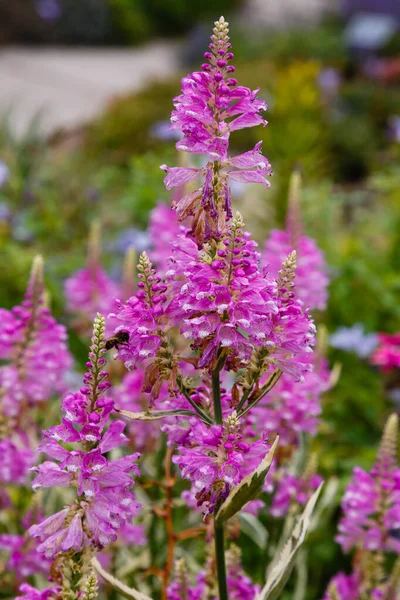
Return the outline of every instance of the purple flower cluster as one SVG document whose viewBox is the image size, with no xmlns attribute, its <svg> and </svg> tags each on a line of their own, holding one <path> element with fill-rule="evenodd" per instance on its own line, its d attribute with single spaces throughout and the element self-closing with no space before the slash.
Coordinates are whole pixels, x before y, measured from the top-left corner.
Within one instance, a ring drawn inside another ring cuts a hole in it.
<svg viewBox="0 0 400 600">
<path fill-rule="evenodd" d="M 267 266 L 269 272 L 274 276 L 279 272 L 282 262 L 291 251 L 295 248 L 297 257 L 296 278 L 296 292 L 298 299 L 302 301 L 303 305 L 308 308 L 323 310 L 326 308 L 327 300 L 327 288 L 329 281 L 327 274 L 327 267 L 322 252 L 317 246 L 314 240 L 302 234 L 294 244 L 288 231 L 273 230 L 265 245 L 265 251 L 262 259 Z"/>
<path fill-rule="evenodd" d="M 52 427 L 44 433 L 44 441 L 38 450 L 52 458 L 35 468 L 37 475 L 33 483 L 33 489 L 52 487 L 77 487 L 78 497 L 74 504 L 65 508 L 38 524 L 32 526 L 29 531 L 32 537 L 40 539 L 38 550 L 52 559 L 58 554 L 72 549 L 76 552 L 90 545 L 101 549 L 116 539 L 119 529 L 135 515 L 139 506 L 131 489 L 133 484 L 132 475 L 138 475 L 137 453 L 110 461 L 105 455 L 128 440 L 123 433 L 125 425 L 122 421 L 114 421 L 107 425 L 114 406 L 113 400 L 102 395 L 111 385 L 106 381 L 107 374 L 103 369 L 106 362 L 104 356 L 104 320 L 99 314 L 95 321 L 91 348 L 83 387 L 75 394 L 68 393 L 63 400 L 62 409 L 65 415 L 61 425 Z"/>
<path fill-rule="evenodd" d="M 266 278 L 257 265 L 258 255 L 255 244 L 244 231 L 241 217 L 237 214 L 213 257 L 203 251 L 198 253 L 197 260 L 187 261 L 185 272 L 185 281 L 165 312 L 176 323 L 184 322 L 180 332 L 188 339 L 193 340 L 193 349 L 201 351 L 201 357 L 198 364 L 199 368 L 212 366 L 215 362 L 219 348 L 223 348 L 237 365 L 249 359 L 255 348 L 268 348 L 269 363 L 299 377 L 307 365 L 296 364 L 295 356 L 302 352 L 308 352 L 313 341 L 313 325 L 293 296 L 289 297 L 285 287 L 274 280 Z"/>
<path fill-rule="evenodd" d="M 244 440 L 241 426 L 234 412 L 224 421 L 223 425 L 213 425 L 209 427 L 197 419 L 190 422 L 190 428 L 177 448 L 179 453 L 173 457 L 173 462 L 180 467 L 182 477 L 190 480 L 192 485 L 192 493 L 195 497 L 199 506 L 205 505 L 205 514 L 212 513 L 215 509 L 227 496 L 232 487 L 236 485 L 247 475 L 255 470 L 268 451 L 269 446 L 264 439 L 258 439 L 251 442 Z"/>
<path fill-rule="evenodd" d="M 282 517 L 286 515 L 292 505 L 301 506 L 305 505 L 314 491 L 316 490 L 323 480 L 318 474 L 314 474 L 309 477 L 297 477 L 289 473 L 286 473 L 279 479 L 270 509 L 270 513 L 275 517 Z"/>
<path fill-rule="evenodd" d="M 398 536 L 400 521 L 400 470 L 397 459 L 398 443 L 398 416 L 394 413 L 388 419 L 376 461 L 370 473 L 358 467 L 354 469 L 353 478 L 347 488 L 342 501 L 343 516 L 339 524 L 339 535 L 335 538 L 345 552 L 355 549 L 354 571 L 350 576 L 340 573 L 333 578 L 328 587 L 324 600 L 357 600 L 362 597 L 380 600 L 387 597 L 394 598 L 392 584 L 398 582 L 385 573 L 390 554 L 400 556 L 400 543 Z"/>
<path fill-rule="evenodd" d="M 213 561 L 209 560 L 206 568 L 197 574 L 195 586 L 191 585 L 183 561 L 178 561 L 176 569 L 175 578 L 168 588 L 167 593 L 168 600 L 198 600 L 202 600 L 206 598 L 209 600 L 218 600 L 219 596 L 215 584 L 215 574 Z M 227 564 L 227 587 L 230 600 L 254 600 L 260 591 L 260 586 L 253 584 L 250 578 L 244 572 L 241 564 L 240 549 L 232 544 L 226 554 Z"/>
<path fill-rule="evenodd" d="M 231 196 L 228 179 L 248 183 L 261 183 L 268 187 L 269 183 L 266 178 L 272 171 L 267 159 L 261 154 L 261 143 L 257 144 L 253 150 L 232 158 L 228 156 L 229 137 L 232 131 L 267 123 L 259 113 L 267 108 L 264 102 L 257 99 L 258 90 L 252 91 L 248 88 L 237 85 L 237 80 L 230 76 L 236 68 L 230 63 L 234 57 L 228 35 L 228 25 L 222 17 L 216 22 L 209 49 L 204 55 L 207 62 L 202 65 L 202 72 L 195 72 L 182 79 L 182 94 L 174 99 L 174 110 L 171 117 L 171 129 L 182 131 L 183 137 L 176 145 L 177 149 L 186 152 L 205 155 L 208 161 L 204 168 L 180 167 L 169 168 L 165 164 L 161 167 L 167 174 L 165 181 L 167 189 L 204 177 L 204 183 L 200 188 L 178 199 L 174 204 L 181 221 L 191 216 L 191 227 L 192 233 L 199 244 L 213 237 L 221 235 L 225 220 L 232 217 Z"/>
<path fill-rule="evenodd" d="M 67 336 L 65 327 L 57 323 L 45 305 L 42 266 L 42 259 L 38 257 L 34 263 L 31 276 L 23 302 L 10 311 L 2 310 L 0 324 L 0 357 L 9 363 L 0 367 L 0 387 L 2 391 L 2 400 L 3 414 L 9 417 L 15 417 L 25 408 L 48 400 L 53 393 L 64 391 L 63 376 L 71 365 L 72 360 L 67 348 L 66 341 Z"/>
<path fill-rule="evenodd" d="M 323 253 L 317 246 L 316 242 L 302 233 L 302 221 L 300 203 L 300 188 L 301 182 L 299 173 L 294 172 L 290 183 L 289 202 L 285 230 L 272 230 L 266 242 L 263 257 L 263 261 L 271 275 L 277 276 L 282 262 L 291 251 L 296 250 L 297 261 L 296 276 L 296 291 L 297 297 L 306 308 L 324 310 L 327 303 L 327 288 L 329 283 L 328 270 Z"/>
<path fill-rule="evenodd" d="M 118 285 L 111 280 L 100 264 L 95 264 L 79 270 L 65 281 L 65 292 L 67 303 L 67 310 L 71 313 L 78 315 L 79 319 L 86 323 L 91 323 L 97 313 L 103 314 L 107 314 L 111 311 L 114 298 L 120 296 L 120 291 Z"/>
</svg>

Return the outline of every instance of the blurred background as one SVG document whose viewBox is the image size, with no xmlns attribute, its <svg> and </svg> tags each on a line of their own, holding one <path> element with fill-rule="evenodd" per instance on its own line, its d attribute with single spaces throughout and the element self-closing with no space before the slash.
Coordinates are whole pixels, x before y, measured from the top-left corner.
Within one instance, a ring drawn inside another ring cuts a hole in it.
<svg viewBox="0 0 400 600">
<path fill-rule="evenodd" d="M 45 256 L 47 283 L 55 315 L 65 323 L 63 280 L 84 264 L 88 231 L 94 218 L 102 220 L 103 263 L 112 277 L 119 278 L 125 250 L 132 244 L 140 251 L 146 248 L 149 211 L 160 201 L 169 202 L 159 164 L 176 164 L 175 138 L 167 127 L 173 98 L 180 91 L 180 77 L 200 66 L 214 20 L 223 14 L 230 23 L 239 83 L 261 89 L 260 96 L 268 101 L 268 127 L 234 132 L 232 142 L 238 152 L 250 149 L 261 139 L 274 171 L 270 190 L 235 188 L 235 202 L 260 244 L 272 228 L 284 226 L 289 176 L 295 167 L 303 174 L 302 208 L 306 233 L 315 238 L 327 257 L 331 278 L 329 307 L 317 320 L 326 324 L 330 338 L 329 359 L 343 366 L 339 384 L 324 399 L 324 423 L 318 438 L 322 474 L 339 474 L 342 490 L 355 464 L 370 467 L 385 417 L 400 406 L 399 377 L 381 373 L 368 362 L 379 332 L 395 333 L 400 330 L 400 1 L 391 0 L 217 0 L 0 0 L 0 306 L 10 307 L 21 300 L 32 258 L 40 251 Z M 318 598 L 331 574 L 347 564 L 325 530 L 323 539 L 316 535 L 310 551 L 314 566 L 308 597 Z M 85 346 L 71 329 L 71 344 L 78 361 L 84 360 Z M 250 549 L 244 560 L 255 564 Z M 333 541 L 336 524 L 332 522 L 330 536 Z"/>
</svg>

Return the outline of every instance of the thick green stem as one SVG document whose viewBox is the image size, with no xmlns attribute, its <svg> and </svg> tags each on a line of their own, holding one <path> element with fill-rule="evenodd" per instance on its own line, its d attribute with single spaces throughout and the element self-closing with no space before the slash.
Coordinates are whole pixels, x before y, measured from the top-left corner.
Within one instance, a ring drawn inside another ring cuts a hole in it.
<svg viewBox="0 0 400 600">
<path fill-rule="evenodd" d="M 217 525 L 214 521 L 215 550 L 217 574 L 219 594 L 219 600 L 228 600 L 228 594 L 226 572 L 225 558 L 224 537 L 224 525 Z"/>
<path fill-rule="evenodd" d="M 215 369 L 212 373 L 212 388 L 214 407 L 214 419 L 217 424 L 222 424 L 223 420 L 220 393 L 220 370 Z"/>
<path fill-rule="evenodd" d="M 215 554 L 219 595 L 219 600 L 228 600 L 226 573 L 224 539 L 224 525 L 222 524 L 217 525 L 214 519 Z M 214 419 L 217 424 L 222 424 L 223 420 L 221 401 L 220 384 L 220 372 L 223 365 L 218 365 L 216 369 L 212 372 L 212 387 L 214 407 Z"/>
</svg>

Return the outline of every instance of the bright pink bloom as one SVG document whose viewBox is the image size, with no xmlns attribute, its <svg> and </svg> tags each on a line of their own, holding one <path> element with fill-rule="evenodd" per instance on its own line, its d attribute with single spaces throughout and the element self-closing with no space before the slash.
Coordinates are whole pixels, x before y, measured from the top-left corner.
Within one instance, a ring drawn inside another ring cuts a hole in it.
<svg viewBox="0 0 400 600">
<path fill-rule="evenodd" d="M 380 367 L 385 371 L 387 371 L 400 368 L 400 334 L 379 334 L 379 340 L 380 344 L 379 346 L 372 356 L 371 360 L 372 364 L 378 365 Z"/>
</svg>

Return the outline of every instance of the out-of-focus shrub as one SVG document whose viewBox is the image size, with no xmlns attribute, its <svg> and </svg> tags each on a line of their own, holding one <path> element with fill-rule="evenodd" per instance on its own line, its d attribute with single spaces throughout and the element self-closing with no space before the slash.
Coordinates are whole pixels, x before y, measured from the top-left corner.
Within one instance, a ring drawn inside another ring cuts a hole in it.
<svg viewBox="0 0 400 600">
<path fill-rule="evenodd" d="M 115 162 L 126 162 L 132 154 L 137 154 L 159 147 L 164 143 L 156 134 L 152 135 L 151 126 L 158 122 L 168 121 L 172 107 L 171 98 L 179 93 L 179 77 L 165 82 L 155 82 L 139 93 L 125 95 L 114 99 L 103 114 L 88 128 L 86 139 L 86 146 L 89 153 L 98 156 L 106 156 Z"/>
</svg>

